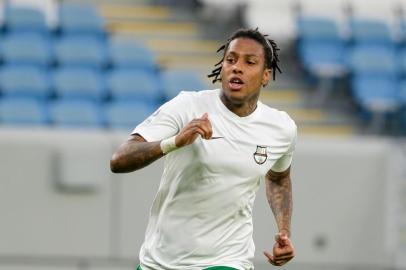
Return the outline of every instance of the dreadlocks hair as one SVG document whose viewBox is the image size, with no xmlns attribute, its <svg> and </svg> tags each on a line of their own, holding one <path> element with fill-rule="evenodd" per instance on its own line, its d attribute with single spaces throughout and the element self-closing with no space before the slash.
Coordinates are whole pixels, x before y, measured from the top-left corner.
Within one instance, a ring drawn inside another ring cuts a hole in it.
<svg viewBox="0 0 406 270">
<path fill-rule="evenodd" d="M 277 69 L 281 74 L 282 72 L 278 65 L 279 59 L 278 51 L 280 50 L 274 40 L 268 39 L 268 35 L 264 35 L 258 31 L 258 28 L 254 29 L 240 29 L 233 33 L 229 39 L 217 50 L 217 53 L 223 50 L 223 57 L 219 62 L 215 64 L 215 69 L 212 70 L 211 74 L 208 75 L 209 79 L 213 77 L 212 83 L 214 83 L 221 80 L 220 76 L 223 62 L 225 57 L 225 54 L 228 48 L 230 43 L 235 39 L 240 38 L 247 38 L 252 39 L 256 41 L 261 44 L 264 49 L 265 55 L 265 60 L 266 68 L 272 69 L 273 79 L 274 81 Z"/>
</svg>

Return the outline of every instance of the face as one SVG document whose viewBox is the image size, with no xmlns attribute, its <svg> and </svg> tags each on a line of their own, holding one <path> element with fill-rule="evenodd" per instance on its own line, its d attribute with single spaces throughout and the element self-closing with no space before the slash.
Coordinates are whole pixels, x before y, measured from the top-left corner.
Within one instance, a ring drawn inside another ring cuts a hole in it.
<svg viewBox="0 0 406 270">
<path fill-rule="evenodd" d="M 260 92 L 261 86 L 268 83 L 270 76 L 270 70 L 265 68 L 265 53 L 261 44 L 254 40 L 249 38 L 238 38 L 231 41 L 226 52 L 222 66 L 221 77 L 223 93 L 227 99 L 235 104 L 241 104 L 254 99 L 257 100 Z"/>
</svg>

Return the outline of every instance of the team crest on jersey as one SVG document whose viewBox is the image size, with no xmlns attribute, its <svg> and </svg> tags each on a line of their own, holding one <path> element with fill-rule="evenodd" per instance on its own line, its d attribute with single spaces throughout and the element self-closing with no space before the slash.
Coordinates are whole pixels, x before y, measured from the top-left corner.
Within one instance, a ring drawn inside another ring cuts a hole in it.
<svg viewBox="0 0 406 270">
<path fill-rule="evenodd" d="M 253 155 L 254 159 L 256 163 L 261 165 L 262 164 L 266 161 L 268 156 L 267 155 L 267 146 L 263 146 L 257 145 L 257 147 L 255 153 Z"/>
</svg>

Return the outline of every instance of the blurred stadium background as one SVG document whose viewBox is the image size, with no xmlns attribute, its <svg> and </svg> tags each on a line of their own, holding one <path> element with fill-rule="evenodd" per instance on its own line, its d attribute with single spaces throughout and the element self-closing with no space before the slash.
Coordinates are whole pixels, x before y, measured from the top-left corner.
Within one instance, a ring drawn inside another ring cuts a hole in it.
<svg viewBox="0 0 406 270">
<path fill-rule="evenodd" d="M 2 0 L 0 7 L 0 270 L 79 270 L 86 269 L 127 270 L 135 268 L 146 225 L 149 208 L 159 183 L 162 161 L 129 175 L 114 175 L 109 172 L 109 158 L 118 145 L 125 140 L 132 128 L 164 102 L 181 91 L 215 88 L 206 77 L 220 56 L 215 52 L 230 33 L 240 27 L 256 27 L 277 41 L 281 49 L 281 65 L 283 73 L 262 92 L 261 99 L 266 104 L 288 112 L 299 126 L 299 140 L 293 168 L 294 207 L 293 240 L 298 253 L 295 260 L 281 269 L 308 269 L 361 270 L 406 269 L 406 0 L 400 0 L 218 0 L 63 0 Z M 256 269 L 270 269 L 261 251 L 272 247 L 275 225 L 261 185 L 254 210 L 254 238 L 257 246 Z"/>
</svg>

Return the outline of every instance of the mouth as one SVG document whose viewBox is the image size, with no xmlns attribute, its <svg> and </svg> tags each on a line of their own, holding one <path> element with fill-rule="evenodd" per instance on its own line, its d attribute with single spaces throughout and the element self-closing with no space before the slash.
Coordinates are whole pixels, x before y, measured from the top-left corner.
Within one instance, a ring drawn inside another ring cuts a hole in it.
<svg viewBox="0 0 406 270">
<path fill-rule="evenodd" d="M 241 79 L 237 77 L 234 77 L 229 80 L 229 86 L 230 90 L 239 90 L 243 87 L 244 83 Z"/>
</svg>

